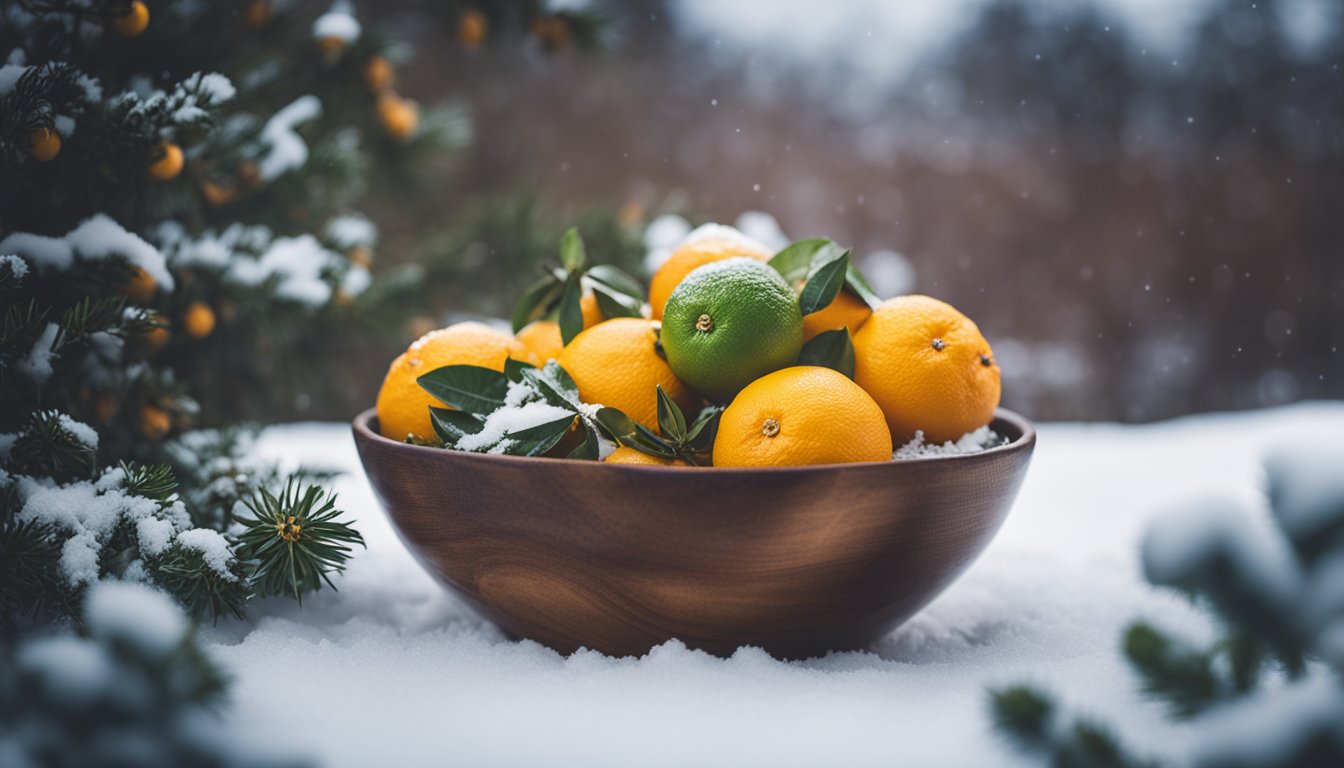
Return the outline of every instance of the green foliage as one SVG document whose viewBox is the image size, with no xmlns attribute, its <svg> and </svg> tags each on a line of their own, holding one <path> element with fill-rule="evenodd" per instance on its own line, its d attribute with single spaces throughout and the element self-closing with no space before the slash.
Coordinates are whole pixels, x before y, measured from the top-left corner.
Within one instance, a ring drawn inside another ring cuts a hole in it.
<svg viewBox="0 0 1344 768">
<path fill-rule="evenodd" d="M 202 648 L 196 634 L 185 622 L 175 629 L 161 613 L 171 608 L 166 599 L 141 586 L 113 585 L 118 600 L 103 607 L 101 615 L 85 609 L 78 635 L 34 636 L 0 648 L 0 723 L 5 723 L 5 764 L 79 768 L 90 766 L 136 766 L 140 768 L 176 768 L 180 766 L 207 766 L 211 768 L 258 768 L 302 765 L 289 758 L 264 755 L 268 748 L 252 744 L 243 746 L 223 735 L 221 713 L 230 679 Z M 111 618 L 109 608 L 127 609 L 136 613 Z M 136 621 L 143 618 L 150 625 L 141 630 Z M 76 684 L 71 680 L 82 669 Z"/>
<path fill-rule="evenodd" d="M 712 448 L 723 408 L 713 406 L 703 409 L 692 422 L 688 423 L 683 412 L 659 384 L 656 388 L 658 422 L 660 434 L 655 433 L 617 409 L 606 406 L 598 411 L 597 420 L 613 438 L 623 445 L 662 459 L 683 461 L 692 466 L 710 466 L 712 462 Z"/>
<path fill-rule="evenodd" d="M 510 314 L 515 333 L 534 320 L 549 318 L 559 321 L 563 343 L 567 344 L 585 328 L 581 304 L 585 290 L 591 291 L 605 318 L 641 316 L 643 293 L 639 283 L 618 268 L 608 264 L 589 266 L 585 247 L 577 228 L 570 227 L 561 238 L 560 266 L 547 269 L 547 275 L 528 289 Z"/>
<path fill-rule="evenodd" d="M 1343 657 L 1333 650 L 1329 633 L 1337 630 L 1343 605 L 1334 596 L 1344 549 L 1344 484 L 1339 481 L 1337 460 L 1322 460 L 1318 445 L 1277 455 L 1268 463 L 1271 507 L 1281 530 L 1264 531 L 1228 510 L 1201 518 L 1206 530 L 1179 530 L 1192 538 L 1188 553 L 1174 564 L 1166 557 L 1146 561 L 1149 581 L 1182 592 L 1215 615 L 1223 636 L 1207 647 L 1195 647 L 1146 622 L 1131 623 L 1123 638 L 1123 652 L 1141 681 L 1143 692 L 1193 731 L 1217 711 L 1242 708 L 1238 722 L 1255 724 L 1253 732 L 1232 734 L 1224 727 L 1216 731 L 1217 743 L 1204 743 L 1194 765 L 1242 765 L 1256 768 L 1344 764 L 1344 743 L 1339 738 L 1339 701 L 1344 699 Z M 1049 695 L 1020 685 L 989 692 L 995 726 L 1021 749 L 1054 766 L 1092 765 L 1133 766 L 1152 764 L 1136 760 L 1103 726 L 1080 719 L 1065 727 Z M 1233 735 L 1258 747 L 1244 754 L 1221 743 Z M 1305 699 L 1301 685 L 1325 686 Z M 1308 660 L 1314 660 L 1316 680 L 1307 680 Z M 1148 536 L 1173 535 L 1172 530 L 1156 527 Z"/>
<path fill-rule="evenodd" d="M 303 595 L 320 589 L 323 583 L 334 588 L 328 574 L 342 572 L 355 544 L 364 545 L 363 537 L 348 524 L 336 519 L 344 513 L 335 507 L 335 497 L 319 486 L 309 485 L 301 489 L 292 479 L 277 496 L 264 489 L 244 502 L 252 516 L 238 519 L 244 530 L 239 536 L 238 557 L 249 564 L 253 588 L 259 596 L 289 595 L 300 601 Z"/>
<path fill-rule="evenodd" d="M 797 364 L 826 367 L 836 370 L 853 380 L 855 368 L 855 353 L 848 327 L 843 327 L 838 329 L 819 333 L 803 345 Z"/>
</svg>

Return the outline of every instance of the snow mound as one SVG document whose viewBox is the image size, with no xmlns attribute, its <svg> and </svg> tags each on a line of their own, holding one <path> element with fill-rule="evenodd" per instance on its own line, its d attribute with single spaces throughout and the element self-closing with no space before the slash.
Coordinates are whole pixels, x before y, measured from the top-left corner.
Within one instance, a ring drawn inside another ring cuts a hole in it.
<svg viewBox="0 0 1344 768">
<path fill-rule="evenodd" d="M 993 431 L 986 425 L 957 439 L 940 444 L 925 442 L 922 430 L 917 432 L 912 440 L 896 449 L 893 454 L 893 460 L 904 460 L 938 456 L 948 456 L 975 453 L 1004 444 L 1006 440 Z"/>
<path fill-rule="evenodd" d="M 350 3 L 339 0 L 331 6 L 329 11 L 315 20 L 312 29 L 313 37 L 318 39 L 329 38 L 334 38 L 346 43 L 351 43 L 358 39 L 362 31 L 361 25 L 354 16 Z"/>
<path fill-rule="evenodd" d="M 91 587 L 85 599 L 84 612 L 85 622 L 95 637 L 123 642 L 151 656 L 163 656 L 174 650 L 183 641 L 187 628 L 186 618 L 170 598 L 162 593 L 142 585 L 123 582 L 102 582 Z"/>
</svg>

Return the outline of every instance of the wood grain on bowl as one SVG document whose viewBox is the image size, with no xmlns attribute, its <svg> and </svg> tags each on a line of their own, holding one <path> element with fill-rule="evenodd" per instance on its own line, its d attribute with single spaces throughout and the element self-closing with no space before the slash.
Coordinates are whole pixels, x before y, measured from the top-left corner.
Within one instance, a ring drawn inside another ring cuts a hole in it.
<svg viewBox="0 0 1344 768">
<path fill-rule="evenodd" d="M 406 546 L 445 586 L 512 635 L 533 639 L 567 654 L 583 646 L 614 655 L 638 655 L 671 638 L 720 655 L 751 644 L 782 657 L 803 657 L 862 647 L 886 634 L 929 602 L 972 562 L 1001 526 L 1024 476 L 1035 442 L 1034 430 L 1024 418 L 1000 409 L 992 427 L 1010 443 L 981 453 L 895 462 L 774 468 L 676 468 L 474 454 L 403 444 L 379 436 L 371 409 L 354 419 L 355 442 L 373 489 Z"/>
</svg>

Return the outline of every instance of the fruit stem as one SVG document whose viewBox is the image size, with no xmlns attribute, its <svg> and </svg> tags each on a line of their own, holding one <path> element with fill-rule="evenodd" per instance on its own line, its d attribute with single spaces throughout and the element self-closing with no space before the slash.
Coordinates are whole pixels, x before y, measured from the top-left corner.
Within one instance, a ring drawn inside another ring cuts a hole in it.
<svg viewBox="0 0 1344 768">
<path fill-rule="evenodd" d="M 713 329 L 714 325 L 712 317 L 707 314 L 701 314 L 696 322 L 696 330 L 702 333 L 708 333 Z"/>
<path fill-rule="evenodd" d="M 778 421 L 773 418 L 766 418 L 763 423 L 762 428 L 762 434 L 766 437 L 773 437 L 777 435 L 780 429 Z"/>
</svg>

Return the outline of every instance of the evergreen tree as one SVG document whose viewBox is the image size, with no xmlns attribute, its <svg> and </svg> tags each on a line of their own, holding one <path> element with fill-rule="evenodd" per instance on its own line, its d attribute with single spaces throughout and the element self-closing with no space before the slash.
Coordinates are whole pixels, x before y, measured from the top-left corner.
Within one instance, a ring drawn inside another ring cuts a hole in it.
<svg viewBox="0 0 1344 768">
<path fill-rule="evenodd" d="M 1146 577 L 1155 585 L 1179 590 L 1211 611 L 1223 627 L 1223 636 L 1209 647 L 1196 647 L 1142 621 L 1128 627 L 1122 646 L 1146 693 L 1195 730 L 1195 765 L 1266 768 L 1344 765 L 1344 598 L 1344 481 L 1339 473 L 1341 457 L 1315 445 L 1278 452 L 1267 461 L 1268 496 L 1275 526 L 1266 530 L 1234 502 L 1205 503 L 1153 522 L 1141 547 Z M 1018 746 L 1055 766 L 1138 766 L 1155 764 L 1122 745 L 1110 728 L 1086 719 L 1066 720 L 1048 694 L 1027 686 L 1014 686 L 991 692 L 992 713 L 999 728 Z"/>
</svg>

